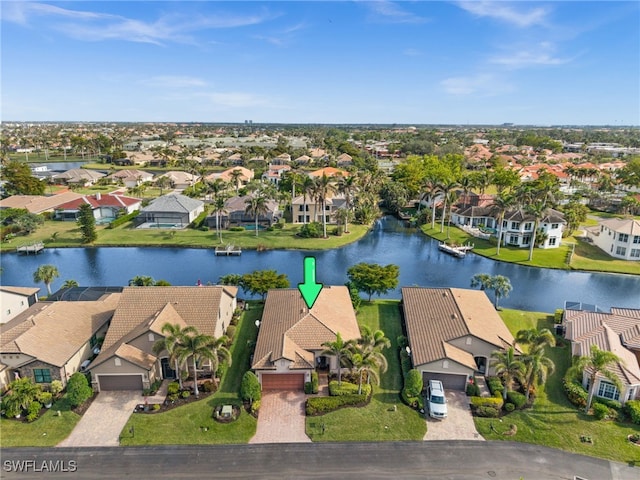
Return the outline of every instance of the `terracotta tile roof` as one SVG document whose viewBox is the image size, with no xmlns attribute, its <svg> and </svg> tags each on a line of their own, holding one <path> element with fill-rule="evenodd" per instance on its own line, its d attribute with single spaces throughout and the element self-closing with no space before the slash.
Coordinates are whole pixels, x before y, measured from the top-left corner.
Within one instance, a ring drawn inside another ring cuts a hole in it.
<svg viewBox="0 0 640 480">
<path fill-rule="evenodd" d="M 323 350 L 322 343 L 335 340 L 338 331 L 344 340 L 356 339 L 361 336 L 347 287 L 341 286 L 324 286 L 312 309 L 308 309 L 298 289 L 281 289 L 269 291 L 265 304 L 254 356 L 253 369 L 263 369 L 274 368 L 274 362 L 279 359 L 287 359 L 293 362 L 293 368 L 313 368 L 313 350 Z"/>
<path fill-rule="evenodd" d="M 18 208 L 25 209 L 31 213 L 39 214 L 48 211 L 52 211 L 60 205 L 83 196 L 78 193 L 68 191 L 56 195 L 48 196 L 26 195 L 16 195 L 0 200 L 0 208 Z"/>
<path fill-rule="evenodd" d="M 137 204 L 141 204 L 142 200 L 141 199 L 115 194 L 96 194 L 92 195 L 86 195 L 58 206 L 57 209 L 64 210 L 77 210 L 82 204 L 86 203 L 92 206 L 93 209 L 104 207 L 124 208 L 133 206 Z"/>
<path fill-rule="evenodd" d="M 321 177 L 325 174 L 327 177 L 344 176 L 349 176 L 349 172 L 344 170 L 333 167 L 327 167 L 314 171 L 307 174 L 311 177 Z"/>
<path fill-rule="evenodd" d="M 2 342 L 1 351 L 9 353 L 24 353 L 56 366 L 63 366 L 112 316 L 120 297 L 119 293 L 113 293 L 102 297 L 99 301 L 87 301 L 69 302 L 65 301 L 51 302 L 39 302 L 0 327 Z"/>
<path fill-rule="evenodd" d="M 475 368 L 475 363 L 470 364 L 468 357 L 455 350 L 448 342 L 468 335 L 472 335 L 489 343 L 500 349 L 507 345 L 513 345 L 514 339 L 486 295 L 484 291 L 449 288 L 433 288 L 403 287 L 402 292 L 402 301 L 407 331 L 414 365 L 420 365 L 447 358 Z"/>
</svg>

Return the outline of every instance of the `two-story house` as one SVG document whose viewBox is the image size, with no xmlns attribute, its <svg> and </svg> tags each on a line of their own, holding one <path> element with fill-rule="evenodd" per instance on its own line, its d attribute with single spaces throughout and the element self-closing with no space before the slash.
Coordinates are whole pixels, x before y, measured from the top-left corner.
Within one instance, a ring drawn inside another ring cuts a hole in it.
<svg viewBox="0 0 640 480">
<path fill-rule="evenodd" d="M 502 241 L 504 245 L 520 247 L 530 247 L 533 240 L 535 224 L 535 217 L 522 209 L 507 212 L 504 217 L 502 224 L 498 222 L 496 226 L 497 230 L 496 236 L 500 236 L 500 231 L 502 231 Z M 566 222 L 562 213 L 550 208 L 544 211 L 542 216 L 538 221 L 538 231 L 536 234 L 536 242 L 540 241 L 539 248 L 556 248 L 560 246 L 562 235 Z"/>
<path fill-rule="evenodd" d="M 640 261 L 640 221 L 633 219 L 608 219 L 599 222 L 598 226 L 592 227 L 586 229 L 587 236 L 594 244 L 612 257 L 625 260 Z"/>
</svg>

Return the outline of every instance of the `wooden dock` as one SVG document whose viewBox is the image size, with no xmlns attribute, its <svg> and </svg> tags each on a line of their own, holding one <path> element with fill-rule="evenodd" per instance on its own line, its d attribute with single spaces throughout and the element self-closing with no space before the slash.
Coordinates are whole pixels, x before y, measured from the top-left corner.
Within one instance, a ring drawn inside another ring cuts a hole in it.
<svg viewBox="0 0 640 480">
<path fill-rule="evenodd" d="M 21 246 L 16 249 L 19 254 L 24 254 L 28 255 L 32 253 L 35 254 L 41 253 L 43 251 L 45 247 L 43 242 L 39 242 L 33 244 L 25 245 Z"/>
<path fill-rule="evenodd" d="M 475 246 L 471 244 L 463 245 L 449 245 L 445 243 L 439 243 L 438 249 L 442 251 L 458 258 L 464 258 L 467 252 L 472 250 Z"/>
<path fill-rule="evenodd" d="M 215 255 L 218 256 L 237 256 L 241 255 L 241 249 L 242 248 L 231 245 L 226 245 L 228 246 L 220 247 L 216 247 L 215 250 Z"/>
</svg>

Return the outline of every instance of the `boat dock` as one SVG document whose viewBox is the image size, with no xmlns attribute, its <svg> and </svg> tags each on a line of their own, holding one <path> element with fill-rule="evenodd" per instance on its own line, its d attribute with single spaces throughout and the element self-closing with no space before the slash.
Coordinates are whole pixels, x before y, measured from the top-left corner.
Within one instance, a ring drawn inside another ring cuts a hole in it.
<svg viewBox="0 0 640 480">
<path fill-rule="evenodd" d="M 464 258 L 467 252 L 472 250 L 475 246 L 473 244 L 461 245 L 449 245 L 445 243 L 440 243 L 438 247 L 440 251 L 442 251 L 458 258 Z"/>
<path fill-rule="evenodd" d="M 236 247 L 232 245 L 226 245 L 228 246 L 220 247 L 216 247 L 215 250 L 215 255 L 218 256 L 237 256 L 241 255 L 241 249 L 240 247 Z"/>
<path fill-rule="evenodd" d="M 32 253 L 37 254 L 43 251 L 45 247 L 43 242 L 39 242 L 33 244 L 25 245 L 18 247 L 17 247 L 16 251 L 20 254 L 24 254 L 28 255 Z"/>
</svg>

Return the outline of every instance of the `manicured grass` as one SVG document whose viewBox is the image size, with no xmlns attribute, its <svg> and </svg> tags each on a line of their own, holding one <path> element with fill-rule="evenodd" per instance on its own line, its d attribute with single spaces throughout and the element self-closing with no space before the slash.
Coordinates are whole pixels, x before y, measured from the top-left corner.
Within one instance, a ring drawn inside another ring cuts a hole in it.
<svg viewBox="0 0 640 480">
<path fill-rule="evenodd" d="M 337 236 L 329 234 L 327 239 L 320 238 L 306 239 L 295 236 L 301 226 L 288 224 L 282 229 L 275 229 L 270 232 L 260 230 L 257 237 L 253 231 L 234 232 L 223 230 L 222 235 L 223 244 L 230 244 L 247 249 L 289 249 L 316 250 L 336 248 L 357 241 L 367 233 L 369 227 L 365 225 L 349 225 L 350 233 Z M 204 231 L 187 228 L 180 230 L 133 229 L 131 222 L 110 230 L 104 226 L 97 226 L 98 238 L 91 246 L 142 246 L 212 248 L 221 245 L 214 229 Z M 77 247 L 86 246 L 81 243 L 80 232 L 75 222 L 46 221 L 37 231 L 27 236 L 16 237 L 9 242 L 2 243 L 0 247 L 1 251 L 11 251 L 21 245 L 44 241 L 47 247 Z M 58 232 L 57 237 L 52 241 L 53 232 Z M 329 233 L 333 227 L 328 228 Z"/>
<path fill-rule="evenodd" d="M 373 302 L 364 302 L 358 314 L 358 320 L 361 325 L 366 325 L 374 330 L 381 329 L 391 341 L 391 347 L 383 352 L 388 362 L 388 371 L 381 376 L 381 386 L 375 387 L 371 402 L 365 408 L 347 408 L 316 417 L 306 417 L 306 433 L 314 442 L 341 441 L 381 441 L 422 440 L 426 432 L 426 422 L 422 415 L 402 403 L 399 394 L 403 381 L 398 355 L 397 337 L 402 334 L 398 301 L 381 300 Z M 326 428 L 323 435 L 322 424 Z"/>
<path fill-rule="evenodd" d="M 51 447 L 56 445 L 67 437 L 81 418 L 80 416 L 72 412 L 66 400 L 62 399 L 54 403 L 51 409 L 47 410 L 41 417 L 31 423 L 27 423 L 3 417 L 0 420 L 0 447 L 4 448 L 11 447 L 25 447 L 29 446 L 42 447 Z M 57 417 L 57 411 L 61 411 L 61 415 Z"/>
<path fill-rule="evenodd" d="M 598 421 L 593 416 L 585 414 L 570 403 L 567 399 L 562 386 L 562 379 L 571 362 L 571 354 L 569 346 L 550 348 L 548 354 L 555 364 L 556 369 L 554 374 L 550 375 L 546 384 L 538 388 L 535 402 L 532 408 L 514 412 L 506 416 L 502 420 L 474 417 L 477 430 L 488 440 L 510 440 L 543 445 L 573 452 L 621 462 L 638 464 L 640 457 L 638 447 L 630 444 L 626 439 L 628 434 L 640 432 L 640 427 L 631 424 L 611 421 Z M 501 316 L 514 335 L 521 328 L 540 328 L 552 326 L 553 320 L 551 314 L 508 310 L 503 310 Z M 518 427 L 516 436 L 505 436 L 501 434 L 513 423 Z M 579 439 L 583 435 L 591 436 L 593 444 L 584 443 Z M 492 432 L 492 425 L 498 433 Z"/>
<path fill-rule="evenodd" d="M 575 251 L 572 258 L 571 267 L 575 269 L 595 271 L 623 273 L 640 275 L 640 262 L 627 261 L 612 258 L 599 248 L 581 240 L 577 240 Z"/>
<path fill-rule="evenodd" d="M 227 403 L 240 404 L 239 391 L 242 377 L 250 366 L 251 346 L 257 337 L 257 328 L 254 322 L 261 317 L 262 305 L 252 301 L 249 310 L 245 312 L 239 324 L 231 350 L 232 356 L 232 365 L 223 377 L 220 388 L 214 395 L 202 400 L 158 414 L 133 414 L 121 434 L 121 445 L 195 444 L 232 444 L 247 443 L 256 432 L 257 420 L 243 410 L 237 421 L 227 424 L 217 423 L 212 416 L 214 406 Z M 131 427 L 134 427 L 134 435 L 129 434 Z M 206 427 L 206 431 L 200 427 Z"/>
</svg>

